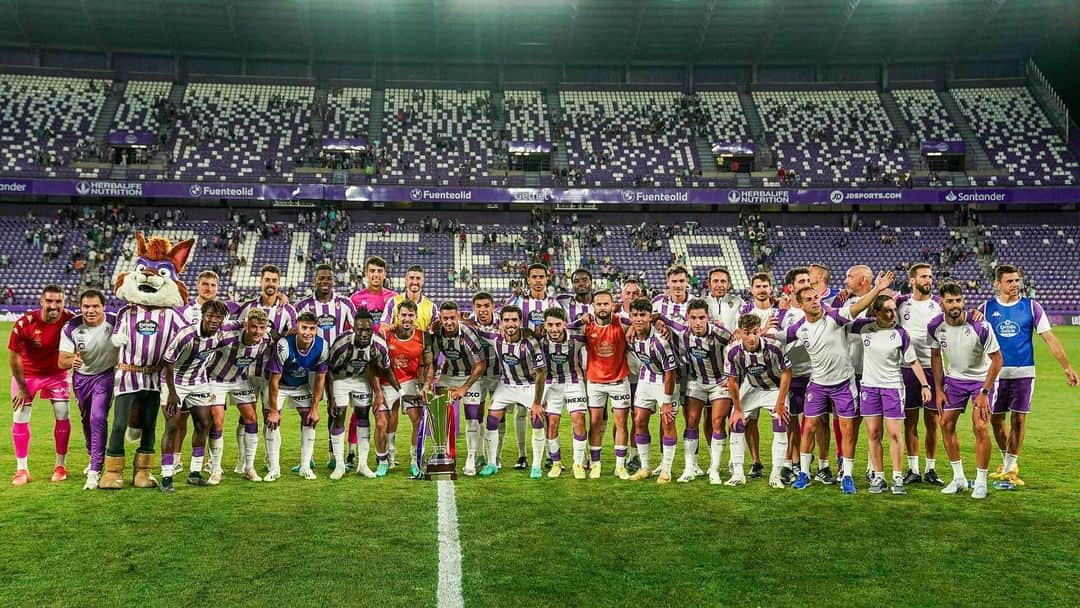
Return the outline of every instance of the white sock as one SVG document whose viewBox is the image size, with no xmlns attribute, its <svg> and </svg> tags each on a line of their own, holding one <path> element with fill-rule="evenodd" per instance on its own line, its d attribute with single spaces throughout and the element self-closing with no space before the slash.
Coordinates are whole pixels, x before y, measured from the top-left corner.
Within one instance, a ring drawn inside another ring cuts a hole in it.
<svg viewBox="0 0 1080 608">
<path fill-rule="evenodd" d="M 784 458 L 783 461 L 783 467 L 789 468 L 789 469 L 793 468 L 793 463 L 792 459 L 788 458 Z"/>
<path fill-rule="evenodd" d="M 587 440 L 579 440 L 575 438 L 573 441 L 573 461 L 574 465 L 584 465 L 587 448 Z"/>
<path fill-rule="evenodd" d="M 884 479 L 884 475 L 883 471 L 873 471 L 873 474 L 874 478 L 879 479 Z"/>
<path fill-rule="evenodd" d="M 729 459 L 733 470 L 733 474 L 742 474 L 745 455 L 745 434 L 734 432 L 730 434 L 730 446 Z"/>
<path fill-rule="evenodd" d="M 505 417 L 500 422 L 498 430 L 496 448 L 495 454 L 497 458 L 501 453 L 504 445 L 505 437 L 508 431 Z M 498 464 L 497 461 L 493 461 L 489 464 Z"/>
<path fill-rule="evenodd" d="M 813 459 L 813 453 L 800 453 L 800 471 L 805 474 L 809 475 L 810 471 L 810 467 Z"/>
<path fill-rule="evenodd" d="M 247 451 L 247 444 L 245 427 L 242 420 L 238 422 L 235 433 L 238 455 L 237 462 L 246 465 L 247 461 L 246 453 Z"/>
<path fill-rule="evenodd" d="M 918 456 L 908 456 L 907 459 L 908 464 L 908 468 L 915 474 L 919 474 L 919 466 L 918 464 L 919 460 Z"/>
<path fill-rule="evenodd" d="M 636 445 L 629 445 L 627 453 L 627 458 L 632 459 L 639 456 L 638 451 Z"/>
<path fill-rule="evenodd" d="M 627 450 L 626 446 L 622 446 L 616 445 L 614 449 L 616 455 L 615 460 L 616 460 L 615 465 L 616 469 L 625 468 L 627 456 L 619 456 L 619 452 L 622 451 Z"/>
<path fill-rule="evenodd" d="M 903 479 L 903 472 L 896 470 L 894 470 L 892 474 L 892 479 L 894 484 L 902 483 Z"/>
<path fill-rule="evenodd" d="M 20 457 L 22 458 L 17 457 L 17 466 L 16 471 L 28 469 L 27 457 Z"/>
<path fill-rule="evenodd" d="M 987 483 L 988 469 L 977 469 L 976 476 L 975 485 L 985 486 Z"/>
<path fill-rule="evenodd" d="M 257 450 L 259 438 L 258 433 L 248 433 L 244 432 L 244 465 L 245 471 L 254 469 L 254 462 Z"/>
<path fill-rule="evenodd" d="M 662 460 L 661 462 L 662 472 L 670 475 L 672 468 L 676 450 L 676 445 L 667 445 L 662 443 Z"/>
<path fill-rule="evenodd" d="M 481 435 L 480 420 L 466 420 L 466 438 L 467 454 L 468 458 L 474 460 L 478 451 Z"/>
<path fill-rule="evenodd" d="M 559 440 L 557 437 L 553 439 L 547 439 L 547 453 L 552 456 L 553 462 L 561 462 L 561 453 L 559 442 Z M 560 457 L 559 459 L 555 459 L 554 455 L 558 455 Z"/>
<path fill-rule="evenodd" d="M 1006 455 L 1003 461 L 1003 472 L 1006 473 L 1010 472 L 1016 465 L 1017 460 L 1017 456 L 1012 454 L 1006 454 Z"/>
<path fill-rule="evenodd" d="M 499 444 L 499 430 L 486 430 L 485 434 L 487 441 L 487 466 L 495 466 L 497 463 Z"/>
<path fill-rule="evenodd" d="M 710 444 L 710 461 L 709 472 L 718 472 L 721 463 L 723 450 L 727 440 L 726 438 L 722 439 L 712 438 Z"/>
<path fill-rule="evenodd" d="M 396 432 L 387 432 L 387 445 L 390 462 L 396 462 L 397 449 L 396 446 Z"/>
<path fill-rule="evenodd" d="M 788 443 L 786 432 L 773 432 L 771 468 L 773 473 L 778 474 L 784 462 L 784 457 L 787 453 Z"/>
<path fill-rule="evenodd" d="M 193 454 L 190 461 L 190 472 L 201 472 L 203 467 L 204 457 L 198 457 Z"/>
<path fill-rule="evenodd" d="M 300 434 L 301 438 L 300 466 L 302 471 L 309 471 L 311 460 L 313 456 L 314 448 L 316 437 L 316 429 L 308 426 L 302 426 Z"/>
<path fill-rule="evenodd" d="M 999 450 L 1003 463 L 1007 456 L 1007 454 L 1006 450 Z"/>
<path fill-rule="evenodd" d="M 649 453 L 650 443 L 644 443 L 636 442 L 637 447 L 641 464 L 641 469 L 646 470 L 651 470 L 649 459 Z"/>
<path fill-rule="evenodd" d="M 843 476 L 848 477 L 852 476 L 854 467 L 854 459 L 843 457 L 842 460 L 842 464 Z"/>
<path fill-rule="evenodd" d="M 818 469 L 819 471 L 823 469 L 829 468 L 829 459 L 827 458 L 823 458 L 819 460 L 818 465 Z"/>
<path fill-rule="evenodd" d="M 174 465 L 166 465 L 162 464 L 161 471 L 162 477 L 172 477 L 174 473 Z"/>
<path fill-rule="evenodd" d="M 217 437 L 219 438 L 210 439 L 209 452 L 213 467 L 212 472 L 221 473 L 222 469 L 221 465 L 223 457 L 224 445 L 224 441 L 223 437 Z M 200 470 L 193 465 L 193 466 L 193 470 Z"/>
<path fill-rule="evenodd" d="M 684 466 L 686 470 L 692 473 L 694 471 L 697 458 L 698 439 L 684 439 L 683 441 L 684 447 Z"/>
<path fill-rule="evenodd" d="M 410 463 L 415 463 L 417 460 L 417 445 L 413 444 L 410 447 Z"/>
<path fill-rule="evenodd" d="M 532 431 L 532 469 L 538 469 L 542 468 L 547 440 L 544 428 L 534 428 Z"/>
<path fill-rule="evenodd" d="M 335 470 L 343 470 L 345 467 L 344 453 L 345 435 L 344 433 L 331 433 L 330 438 L 330 446 L 335 464 Z"/>
<path fill-rule="evenodd" d="M 932 458 L 927 458 L 926 461 L 926 469 L 927 471 L 936 469 L 936 459 Z"/>
<path fill-rule="evenodd" d="M 957 461 L 950 461 L 953 471 L 953 475 L 954 479 L 966 479 L 962 463 L 962 459 Z"/>
<path fill-rule="evenodd" d="M 518 451 L 518 458 L 527 457 L 526 446 L 526 435 L 528 431 L 528 421 L 525 408 L 519 406 L 515 406 L 515 414 L 514 419 L 515 435 Z"/>
<path fill-rule="evenodd" d="M 280 428 L 269 430 L 264 427 L 264 437 L 266 445 L 266 453 L 268 465 L 268 471 L 280 472 L 280 457 L 281 437 Z"/>
<path fill-rule="evenodd" d="M 357 454 L 356 463 L 357 467 L 367 466 L 370 450 L 370 427 L 358 427 L 357 432 L 358 443 L 355 445 Z"/>
<path fill-rule="evenodd" d="M 174 468 L 181 468 L 183 463 L 182 462 L 182 452 L 174 452 Z"/>
</svg>

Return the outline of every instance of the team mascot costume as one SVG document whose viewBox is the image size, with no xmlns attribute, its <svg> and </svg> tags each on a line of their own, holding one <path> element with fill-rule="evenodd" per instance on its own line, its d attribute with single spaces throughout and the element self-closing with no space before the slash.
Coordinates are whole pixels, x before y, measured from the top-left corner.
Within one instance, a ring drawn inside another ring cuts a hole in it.
<svg viewBox="0 0 1080 608">
<path fill-rule="evenodd" d="M 172 338 L 186 323 L 177 310 L 188 301 L 188 288 L 179 280 L 194 244 L 193 238 L 174 245 L 165 237 L 146 238 L 136 231 L 137 257 L 133 271 L 120 273 L 114 286 L 115 295 L 128 303 L 117 314 L 112 341 L 119 349 L 119 362 L 115 371 L 113 422 L 106 451 L 104 471 L 98 486 L 104 489 L 121 489 L 124 483 L 125 451 L 125 431 L 132 413 L 141 435 L 134 461 L 133 486 L 143 488 L 157 487 L 157 481 L 151 474 L 155 450 L 155 430 L 160 404 L 162 358 Z"/>
</svg>

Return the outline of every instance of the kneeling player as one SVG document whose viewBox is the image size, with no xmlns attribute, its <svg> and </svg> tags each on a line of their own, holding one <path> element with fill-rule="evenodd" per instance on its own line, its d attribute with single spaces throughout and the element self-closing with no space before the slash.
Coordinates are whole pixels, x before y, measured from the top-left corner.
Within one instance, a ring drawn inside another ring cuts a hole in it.
<svg viewBox="0 0 1080 608">
<path fill-rule="evenodd" d="M 367 309 L 361 309 L 355 314 L 351 330 L 340 334 L 332 345 L 329 358 L 328 393 L 333 395 L 334 405 L 329 411 L 330 439 L 335 468 L 329 478 L 336 480 L 342 478 L 346 471 L 346 464 L 343 458 L 346 416 L 350 406 L 353 410 L 353 417 L 357 422 L 358 455 L 357 460 L 357 474 L 371 479 L 377 476 L 367 465 L 370 443 L 370 409 L 382 405 L 382 392 L 374 390 L 376 369 L 389 370 L 391 366 L 387 345 L 381 337 L 374 335 L 373 320 Z"/>
<path fill-rule="evenodd" d="M 784 488 L 781 471 L 787 451 L 787 426 L 789 419 L 787 408 L 787 399 L 792 377 L 790 361 L 777 344 L 761 338 L 761 318 L 754 314 L 744 314 L 739 319 L 738 326 L 743 338 L 728 351 L 728 388 L 735 404 L 731 422 L 732 438 L 732 475 L 726 484 L 733 486 L 745 484 L 742 458 L 743 454 L 742 444 L 744 440 L 744 418 L 756 418 L 761 409 L 769 410 L 773 432 L 771 470 L 769 485 L 775 488 Z M 746 391 L 739 390 L 745 384 Z"/>
<path fill-rule="evenodd" d="M 562 464 L 558 433 L 563 408 L 571 415 L 573 434 L 573 474 L 576 479 L 586 479 L 586 472 L 584 467 L 586 450 L 586 416 L 588 399 L 584 383 L 585 373 L 582 366 L 585 338 L 579 333 L 566 330 L 567 316 L 563 308 L 550 308 L 544 311 L 544 333 L 540 341 L 548 366 L 545 410 L 547 417 L 547 434 L 548 452 L 553 464 L 548 476 L 552 478 L 559 477 L 564 469 Z"/>
<path fill-rule="evenodd" d="M 671 471 L 677 442 L 675 425 L 678 405 L 673 398 L 676 382 L 676 358 L 667 341 L 658 335 L 652 335 L 652 304 L 646 298 L 640 298 L 631 303 L 631 327 L 628 331 L 627 341 L 641 362 L 638 389 L 634 399 L 633 413 L 634 437 L 641 461 L 641 468 L 628 478 L 634 481 L 646 479 L 653 475 L 649 462 L 649 451 L 650 445 L 649 424 L 652 413 L 659 411 L 662 440 L 662 459 L 657 483 L 663 484 L 671 482 Z"/>
<path fill-rule="evenodd" d="M 284 407 L 296 408 L 301 424 L 300 476 L 306 479 L 317 479 L 310 466 L 313 456 L 317 422 L 319 421 L 318 404 L 313 395 L 322 395 L 328 368 L 328 349 L 323 339 L 317 335 L 318 328 L 316 318 L 312 313 L 304 312 L 297 317 L 297 333 L 282 338 L 273 350 L 269 364 L 269 403 L 271 408 L 266 421 L 269 432 L 267 439 L 269 470 L 263 481 L 274 481 L 280 478 L 280 433 L 281 411 Z"/>
</svg>

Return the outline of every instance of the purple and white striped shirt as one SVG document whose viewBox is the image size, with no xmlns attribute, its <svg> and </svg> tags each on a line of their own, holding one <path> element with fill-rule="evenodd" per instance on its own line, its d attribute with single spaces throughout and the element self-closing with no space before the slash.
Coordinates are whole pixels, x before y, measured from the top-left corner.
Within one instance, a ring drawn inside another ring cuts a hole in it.
<svg viewBox="0 0 1080 608">
<path fill-rule="evenodd" d="M 125 344 L 120 347 L 118 367 L 115 373 L 114 396 L 146 390 L 160 391 L 160 366 L 165 352 L 174 335 L 187 324 L 178 312 L 171 308 L 153 308 L 140 305 L 128 305 L 118 312 L 113 330 L 114 344 L 118 340 Z M 124 371 L 123 367 L 133 367 L 137 369 Z"/>
<path fill-rule="evenodd" d="M 554 307 L 557 308 L 561 306 L 555 297 L 547 297 L 540 299 L 532 298 L 529 292 L 521 296 L 512 296 L 505 301 L 503 305 L 515 305 L 522 309 L 523 325 L 535 330 L 542 328 L 544 321 L 543 313 L 546 309 Z"/>
<path fill-rule="evenodd" d="M 373 361 L 383 371 L 388 373 L 391 369 L 391 361 L 388 347 L 382 336 L 374 333 L 371 343 L 365 347 L 359 346 L 355 340 L 355 334 L 350 330 L 339 335 L 337 339 L 331 346 L 329 358 L 329 371 L 335 380 L 349 378 L 364 379 L 369 363 Z"/>
<path fill-rule="evenodd" d="M 277 342 L 278 338 L 296 325 L 297 313 L 295 308 L 291 305 L 277 305 L 265 306 L 261 304 L 261 299 L 257 297 L 241 304 L 235 315 L 235 319 L 241 322 L 245 322 L 248 311 L 257 307 L 267 314 L 269 321 L 268 327 L 271 348 Z M 248 377 L 269 377 L 268 365 L 269 361 L 269 355 L 257 359 Z"/>
<path fill-rule="evenodd" d="M 631 346 L 632 350 L 637 356 L 641 363 L 639 374 L 639 382 L 646 382 L 654 384 L 662 384 L 664 380 L 664 372 L 677 370 L 677 359 L 669 343 L 658 335 L 653 334 L 643 339 L 636 336 L 632 337 Z"/>
<path fill-rule="evenodd" d="M 665 317 L 681 322 L 686 321 L 690 298 L 681 303 L 674 302 L 668 294 L 660 294 L 653 298 L 652 303 L 653 311 Z"/>
<path fill-rule="evenodd" d="M 201 324 L 197 325 L 192 324 L 182 328 L 173 337 L 162 358 L 163 362 L 173 365 L 173 381 L 175 385 L 188 387 L 202 385 L 210 382 L 208 373 L 215 349 L 220 348 L 226 336 L 221 330 L 210 336 L 201 336 Z M 164 383 L 165 378 L 163 369 L 162 382 Z"/>
<path fill-rule="evenodd" d="M 582 364 L 586 352 L 584 335 L 579 332 L 567 329 L 562 342 L 555 342 L 549 339 L 546 333 L 541 339 L 540 344 L 547 362 L 548 372 L 545 384 L 578 384 L 585 379 L 584 369 Z"/>
<path fill-rule="evenodd" d="M 432 343 L 433 355 L 437 358 L 440 353 L 444 359 L 440 375 L 454 377 L 467 377 L 472 373 L 472 369 L 476 361 L 485 359 L 480 339 L 475 330 L 463 324 L 459 324 L 457 335 L 447 336 L 441 329 L 434 334 Z"/>
<path fill-rule="evenodd" d="M 582 316 L 587 313 L 593 313 L 592 305 L 578 302 L 575 295 L 569 294 L 561 294 L 556 298 L 560 305 L 566 310 L 568 318 L 568 323 L 572 323 L 576 321 Z"/>
<path fill-rule="evenodd" d="M 195 324 L 201 323 L 202 315 L 201 309 L 202 305 L 197 298 L 195 301 L 180 310 L 181 314 L 188 323 Z M 226 321 L 231 320 L 239 308 L 238 304 L 225 300 L 219 300 L 226 306 L 228 313 L 226 316 Z"/>
<path fill-rule="evenodd" d="M 782 373 L 791 368 L 791 362 L 783 352 L 780 346 L 770 340 L 761 339 L 757 351 L 747 351 L 741 342 L 735 344 L 729 349 L 727 357 L 727 374 L 735 378 L 740 384 L 744 379 L 753 387 L 764 390 L 779 390 Z"/>
<path fill-rule="evenodd" d="M 500 334 L 480 331 L 480 335 L 491 341 L 497 358 L 499 362 L 501 383 L 507 386 L 529 386 L 535 383 L 534 369 L 545 368 L 547 364 L 543 351 L 534 339 L 522 336 L 517 342 L 509 342 Z"/>
<path fill-rule="evenodd" d="M 311 312 L 316 318 L 319 335 L 329 344 L 333 344 L 339 335 L 351 329 L 356 312 L 355 306 L 350 298 L 332 293 L 329 301 L 323 302 L 312 296 L 299 301 L 296 306 L 297 314 Z"/>
<path fill-rule="evenodd" d="M 501 374 L 499 361 L 496 355 L 494 346 L 491 341 L 485 336 L 498 334 L 498 319 L 494 319 L 493 325 L 483 325 L 478 322 L 476 327 L 474 328 L 480 341 L 480 347 L 484 357 L 487 362 L 487 367 L 483 376 L 485 378 L 499 378 Z"/>
<path fill-rule="evenodd" d="M 268 357 L 271 342 L 269 336 L 265 336 L 260 340 L 250 345 L 243 344 L 244 329 L 225 331 L 218 349 L 213 352 L 208 367 L 208 376 L 212 382 L 226 384 L 246 381 L 252 376 L 252 372 L 258 362 Z"/>
<path fill-rule="evenodd" d="M 726 380 L 724 357 L 724 350 L 732 340 L 732 333 L 724 327 L 713 323 L 709 323 L 707 333 L 703 336 L 696 335 L 687 327 L 681 330 L 677 329 L 674 341 L 678 343 L 678 353 L 689 368 L 690 377 L 702 384 L 711 385 L 720 384 Z"/>
</svg>

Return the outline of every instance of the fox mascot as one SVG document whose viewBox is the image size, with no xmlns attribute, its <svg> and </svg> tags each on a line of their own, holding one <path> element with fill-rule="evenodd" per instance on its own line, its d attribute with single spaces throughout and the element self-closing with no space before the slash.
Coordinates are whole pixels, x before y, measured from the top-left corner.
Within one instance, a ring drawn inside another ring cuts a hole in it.
<svg viewBox="0 0 1080 608">
<path fill-rule="evenodd" d="M 134 461 L 133 486 L 143 488 L 155 488 L 158 482 L 151 474 L 155 450 L 155 430 L 160 404 L 162 358 L 173 337 L 186 323 L 178 309 L 188 301 L 188 289 L 179 278 L 192 251 L 194 240 L 190 239 L 174 245 L 167 238 L 159 237 L 144 238 L 141 232 L 136 232 L 137 252 L 134 270 L 119 274 L 114 286 L 115 295 L 128 303 L 117 314 L 111 342 L 119 349 L 119 360 L 115 372 L 114 395 L 114 418 L 107 446 L 103 473 L 98 487 L 105 489 L 120 489 L 124 486 L 125 450 L 125 432 L 130 419 L 139 439 Z"/>
</svg>

